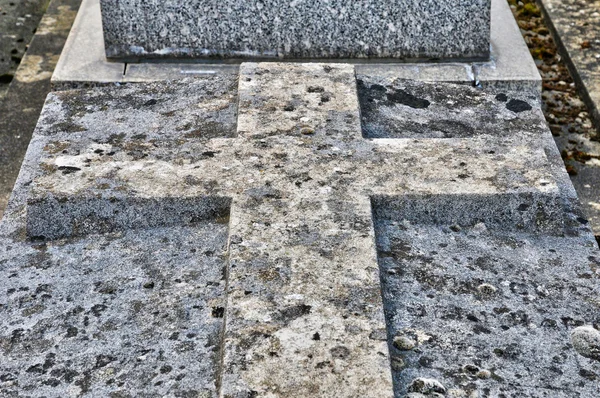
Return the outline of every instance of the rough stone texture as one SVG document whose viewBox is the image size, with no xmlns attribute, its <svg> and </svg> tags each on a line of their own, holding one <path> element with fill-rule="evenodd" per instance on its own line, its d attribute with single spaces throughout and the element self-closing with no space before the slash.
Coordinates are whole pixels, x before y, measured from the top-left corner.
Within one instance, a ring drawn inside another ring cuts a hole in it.
<svg viewBox="0 0 600 398">
<path fill-rule="evenodd" d="M 12 262 L 2 269 L 3 279 L 2 321 L 6 328 L 0 339 L 3 360 L 0 366 L 3 397 L 47 396 L 126 397 L 141 396 L 178 396 L 215 397 L 215 379 L 219 354 L 225 284 L 224 275 L 226 262 L 222 254 L 227 241 L 226 225 L 210 223 L 130 230 L 103 235 L 90 235 L 80 239 L 34 244 L 14 257 L 15 252 L 3 245 L 0 262 Z"/>
<path fill-rule="evenodd" d="M 101 0 L 107 58 L 134 59 L 149 58 L 278 58 L 295 59 L 318 58 L 470 58 L 487 59 L 489 55 L 490 27 L 490 0 L 473 0 L 458 2 L 451 0 L 432 0 L 424 1 L 406 0 L 394 2 L 378 0 L 348 2 L 340 0 L 321 1 L 317 0 L 266 0 L 262 1 L 214 0 L 168 1 L 158 0 Z"/>
<path fill-rule="evenodd" d="M 493 222 L 480 223 L 461 228 L 451 223 L 412 223 L 381 217 L 376 223 L 389 335 L 403 336 L 415 342 L 415 348 L 408 350 L 392 346 L 396 385 L 401 395 L 415 377 L 428 377 L 437 380 L 454 396 L 513 397 L 593 397 L 600 393 L 595 380 L 600 369 L 599 362 L 582 358 L 575 349 L 570 348 L 570 332 L 575 326 L 598 322 L 598 285 L 590 282 L 600 262 L 597 250 L 590 242 L 577 237 L 541 235 L 527 231 L 512 233 L 502 226 Z M 496 208 L 495 198 L 487 197 L 488 209 L 482 206 L 479 213 L 470 214 L 475 218 L 503 212 L 503 207 Z M 451 197 L 446 199 L 458 206 L 459 200 Z"/>
<path fill-rule="evenodd" d="M 44 309 L 14 313 L 46 294 L 14 302 L 8 294 L 0 304 L 0 338 L 9 346 L 16 329 L 18 339 L 61 340 L 55 333 L 64 306 L 52 303 L 75 289 L 93 285 L 99 264 L 112 270 L 100 282 L 138 275 L 110 297 L 116 304 L 140 301 L 139 319 L 157 319 L 148 292 L 144 261 L 134 262 L 135 255 L 146 256 L 151 267 L 177 255 L 157 281 L 176 281 L 177 266 L 187 270 L 188 260 L 197 263 L 199 273 L 184 280 L 193 291 L 160 284 L 178 297 L 162 303 L 167 314 L 180 314 L 174 308 L 186 308 L 179 324 L 159 323 L 150 340 L 142 334 L 126 336 L 133 346 L 175 347 L 164 330 L 180 331 L 179 340 L 192 325 L 202 331 L 196 338 L 217 341 L 206 349 L 219 357 L 203 356 L 194 379 L 177 380 L 174 369 L 163 374 L 161 357 L 149 356 L 146 363 L 135 367 L 137 352 L 126 347 L 114 351 L 118 361 L 66 365 L 60 343 L 39 347 L 35 354 L 19 357 L 2 347 L 1 373 L 13 377 L 4 383 L 24 397 L 29 393 L 21 385 L 36 385 L 45 375 L 68 366 L 79 373 L 75 378 L 43 386 L 49 395 L 79 394 L 83 384 L 91 391 L 115 392 L 123 386 L 105 383 L 104 369 L 116 362 L 129 374 L 122 380 L 148 394 L 177 396 L 183 389 L 226 397 L 453 397 L 470 396 L 592 397 L 600 393 L 590 380 L 600 375 L 599 363 L 578 353 L 571 332 L 578 327 L 598 324 L 597 247 L 581 213 L 573 190 L 539 108 L 525 98 L 489 96 L 473 88 L 403 81 L 384 76 L 357 76 L 367 90 L 358 90 L 354 67 L 340 64 L 264 64 L 241 64 L 238 93 L 235 76 L 223 75 L 200 79 L 61 92 L 50 95 L 2 225 L 0 277 L 16 288 L 48 284 L 44 264 L 70 269 L 70 261 L 48 263 L 39 246 L 57 258 L 80 258 L 90 269 L 78 287 L 66 281 L 52 283 Z M 78 344 L 101 356 L 101 337 L 110 337 L 129 320 L 106 304 L 116 324 Z M 478 132 L 440 139 L 436 123 L 460 113 L 466 130 Z M 223 266 L 217 252 L 228 220 L 229 232 L 224 283 L 214 272 Z M 397 132 L 419 118 L 433 127 L 407 139 Z M 186 299 L 196 292 L 209 302 L 195 319 Z M 74 295 L 68 305 L 92 310 L 94 294 Z M 360 106 L 374 89 L 383 97 L 365 112 Z M 367 127 L 371 123 L 381 123 L 379 138 L 370 139 Z M 185 353 L 172 353 L 171 363 L 189 362 Z M 181 237 L 194 237 L 205 258 Z M 165 379 L 159 386 L 145 382 L 148 374 Z M 135 246 L 143 242 L 153 249 L 142 253 Z M 171 237 L 184 240 L 174 253 Z M 42 374 L 25 371 L 39 362 Z M 46 324 L 50 334 L 34 334 Z M 237 129 L 231 129 L 237 112 Z"/>
<path fill-rule="evenodd" d="M 513 94 L 483 95 L 481 91 L 469 90 L 456 97 L 456 86 L 440 84 L 434 85 L 417 84 L 413 81 L 387 77 L 370 78 L 364 75 L 358 75 L 357 85 L 363 119 L 363 130 L 366 137 L 373 138 L 466 138 L 492 134 L 499 137 L 513 137 L 516 130 L 522 130 L 527 134 L 537 131 L 544 130 L 538 117 L 515 118 L 515 114 L 526 112 L 528 116 L 533 107 L 539 107 L 539 103 L 534 99 Z M 488 111 L 495 108 L 496 113 Z"/>
</svg>

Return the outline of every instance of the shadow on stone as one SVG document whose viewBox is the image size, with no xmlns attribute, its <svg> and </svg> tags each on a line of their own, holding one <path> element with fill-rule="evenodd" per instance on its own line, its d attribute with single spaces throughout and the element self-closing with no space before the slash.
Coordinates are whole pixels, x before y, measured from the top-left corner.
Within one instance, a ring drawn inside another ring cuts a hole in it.
<svg viewBox="0 0 600 398">
<path fill-rule="evenodd" d="M 27 217 L 27 237 L 32 240 L 51 240 L 97 234 L 110 233 L 116 231 L 160 227 L 192 225 L 202 221 L 215 220 L 225 223 L 228 221 L 231 199 L 220 197 L 175 198 L 154 198 L 150 199 L 134 198 L 58 198 L 49 196 L 41 199 L 30 200 L 28 204 Z"/>
</svg>

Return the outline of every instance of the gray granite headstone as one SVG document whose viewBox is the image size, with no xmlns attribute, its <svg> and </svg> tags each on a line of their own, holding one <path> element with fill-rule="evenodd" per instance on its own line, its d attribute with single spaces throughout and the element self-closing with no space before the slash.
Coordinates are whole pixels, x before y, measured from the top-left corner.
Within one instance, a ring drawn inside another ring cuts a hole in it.
<svg viewBox="0 0 600 398">
<path fill-rule="evenodd" d="M 332 59 L 340 58 L 415 59 L 487 59 L 489 54 L 490 34 L 490 0 L 399 0 L 395 1 L 381 0 L 355 1 L 339 0 L 137 0 L 101 0 L 101 7 L 107 58 L 134 60 L 156 58 L 255 59 Z"/>
</svg>

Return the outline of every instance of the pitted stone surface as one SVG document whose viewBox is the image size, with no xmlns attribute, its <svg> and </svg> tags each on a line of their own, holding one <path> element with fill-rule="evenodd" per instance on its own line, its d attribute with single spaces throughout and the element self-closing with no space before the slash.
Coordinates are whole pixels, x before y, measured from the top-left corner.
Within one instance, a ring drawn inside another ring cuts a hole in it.
<svg viewBox="0 0 600 398">
<path fill-rule="evenodd" d="M 440 84 L 435 86 L 425 83 L 387 77 L 373 77 L 357 75 L 358 91 L 363 122 L 363 134 L 370 138 L 467 138 L 482 135 L 491 135 L 510 138 L 517 134 L 532 136 L 540 134 L 547 129 L 544 121 L 539 119 L 539 114 L 533 107 L 539 107 L 539 100 L 525 97 L 515 97 L 515 93 L 491 96 L 479 90 L 463 90 L 461 96 L 457 96 L 454 85 Z"/>
<path fill-rule="evenodd" d="M 261 1 L 215 0 L 170 1 L 156 0 L 101 0 L 101 4 L 106 53 L 108 58 L 138 59 L 143 58 L 285 58 L 289 59 L 324 58 L 470 58 L 488 59 L 489 54 L 490 32 L 490 0 L 472 0 L 460 2 L 449 0 L 424 1 L 408 0 L 390 2 L 382 0 L 358 1 L 329 0 L 265 0 Z"/>
<path fill-rule="evenodd" d="M 215 246 L 222 233 L 222 224 L 229 216 L 228 263 L 223 308 L 211 301 L 209 316 L 176 324 L 179 329 L 223 320 L 214 375 L 200 372 L 190 385 L 177 380 L 144 390 L 165 395 L 184 389 L 226 397 L 386 397 L 422 394 L 455 396 L 471 391 L 497 391 L 506 395 L 545 396 L 558 384 L 536 385 L 546 374 L 521 380 L 535 355 L 552 360 L 557 370 L 572 379 L 555 396 L 593 391 L 587 379 L 599 373 L 596 362 L 575 353 L 569 332 L 577 326 L 598 323 L 591 313 L 596 281 L 594 238 L 581 217 L 559 159 L 539 110 L 501 110 L 501 119 L 515 127 L 514 135 L 490 131 L 470 138 L 368 139 L 363 137 L 354 69 L 351 65 L 285 64 L 242 64 L 237 94 L 228 76 L 56 93 L 49 97 L 1 230 L 4 259 L 0 277 L 36 266 L 36 245 L 44 244 L 66 256 L 79 245 L 91 243 L 90 259 L 99 254 L 104 239 L 114 239 L 115 259 L 128 258 L 130 239 L 139 236 L 153 251 L 171 243 L 144 237 L 161 231 L 214 231 Z M 502 284 L 504 278 L 544 286 L 561 303 L 560 316 L 572 311 L 572 323 L 566 322 L 546 334 L 547 347 L 532 352 L 533 342 L 542 332 L 518 323 L 506 332 L 501 314 L 488 316 L 500 335 L 514 338 L 518 330 L 527 333 L 521 344 L 533 353 L 504 360 L 499 356 L 477 363 L 472 352 L 494 352 L 498 336 L 469 340 L 473 320 L 434 318 L 436 332 L 427 329 L 418 304 L 442 311 L 465 298 L 486 311 L 500 295 L 509 309 L 537 314 L 536 302 Z M 476 98 L 482 105 L 476 110 L 493 114 L 507 105 L 466 86 L 453 86 L 456 98 Z M 51 346 L 29 357 L 12 358 L 9 372 L 35 385 L 19 364 L 29 360 L 41 363 L 57 349 Z M 401 83 L 407 96 L 433 99 L 438 91 L 437 85 Z M 29 313 L 0 317 L 4 332 L 23 324 L 25 335 L 34 327 Z M 435 360 L 412 363 L 412 354 L 430 347 Z M 499 259 L 488 269 L 478 269 L 473 256 Z M 477 367 L 476 378 L 457 375 L 471 361 Z M 427 272 L 433 273 L 440 292 L 430 296 Z M 48 391 L 77 391 L 77 384 L 63 382 Z M 206 289 L 221 289 L 222 280 L 211 280 Z M 553 270 L 565 272 L 560 281 L 549 280 Z M 561 347 L 556 360 L 546 354 L 553 347 Z M 411 113 L 410 105 L 396 103 L 399 112 Z M 448 348 L 453 341 L 465 342 L 459 351 Z M 148 367 L 162 366 L 157 358 L 150 357 Z M 444 249 L 429 248 L 437 242 L 448 244 Z M 374 76 L 363 76 L 363 82 L 378 81 Z M 44 280 L 34 274 L 29 285 Z M 423 260 L 430 256 L 440 270 Z M 174 253 L 184 257 L 188 245 Z M 230 129 L 237 112 L 237 129 Z M 523 263 L 538 272 L 525 272 Z M 389 130 L 385 137 L 402 136 Z M 490 301 L 475 301 L 490 294 Z M 386 271 L 406 267 L 395 274 Z M 430 113 L 443 111 L 441 104 Z"/>
<path fill-rule="evenodd" d="M 414 224 L 407 221 L 392 221 L 383 217 L 375 221 L 389 335 L 414 340 L 415 347 L 408 349 L 398 344 L 391 346 L 397 396 L 403 396 L 406 387 L 415 377 L 429 377 L 448 387 L 450 396 L 506 396 L 549 397 L 553 396 L 592 397 L 600 393 L 597 384 L 592 382 L 600 372 L 598 362 L 581 357 L 571 346 L 570 332 L 579 325 L 599 322 L 598 303 L 598 284 L 594 274 L 600 262 L 600 257 L 592 241 L 581 238 L 533 234 L 528 231 L 517 233 L 496 229 L 493 223 L 480 223 L 465 228 L 450 224 Z M 497 213 L 493 199 L 489 198 L 489 208 L 481 210 Z"/>
<path fill-rule="evenodd" d="M 89 236 L 79 239 L 15 246 L 3 244 L 0 249 L 2 284 L 0 350 L 0 383 L 3 397 L 80 396 L 93 397 L 175 396 L 216 397 L 216 381 L 221 343 L 220 336 L 223 320 L 226 258 L 223 254 L 226 247 L 227 229 L 223 224 L 209 224 L 155 228 Z"/>
</svg>

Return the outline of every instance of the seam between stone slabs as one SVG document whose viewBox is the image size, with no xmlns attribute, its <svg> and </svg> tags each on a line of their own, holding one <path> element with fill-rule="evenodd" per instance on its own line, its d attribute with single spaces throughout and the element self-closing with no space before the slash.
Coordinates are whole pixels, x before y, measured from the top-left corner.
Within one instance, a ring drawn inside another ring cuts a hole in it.
<svg viewBox="0 0 600 398">
<path fill-rule="evenodd" d="M 219 337 L 221 344 L 219 351 L 216 379 L 216 398 L 221 398 L 223 395 L 223 379 L 225 372 L 225 361 L 226 349 L 225 344 L 227 333 L 227 323 L 229 315 L 229 291 L 231 259 L 231 242 L 232 238 L 231 229 L 231 214 L 232 206 L 229 207 L 229 216 L 227 230 L 227 258 L 225 270 L 225 282 L 224 313 L 222 326 Z M 239 109 L 240 111 L 240 86 L 241 74 L 238 74 L 236 104 L 237 111 L 235 124 L 236 128 L 236 136 L 238 129 L 238 123 L 240 114 Z M 233 196 L 231 199 L 233 205 Z"/>
<path fill-rule="evenodd" d="M 229 302 L 228 298 L 229 294 L 230 270 L 230 253 L 231 237 L 230 228 L 231 206 L 229 212 L 229 218 L 227 228 L 227 258 L 225 266 L 225 283 L 224 292 L 225 292 L 223 300 L 224 310 L 223 321 L 219 335 L 220 344 L 216 372 L 216 397 L 219 398 L 222 396 L 223 386 L 222 387 L 225 363 L 225 340 L 227 331 L 226 329 L 227 321 L 229 314 Z"/>
</svg>

